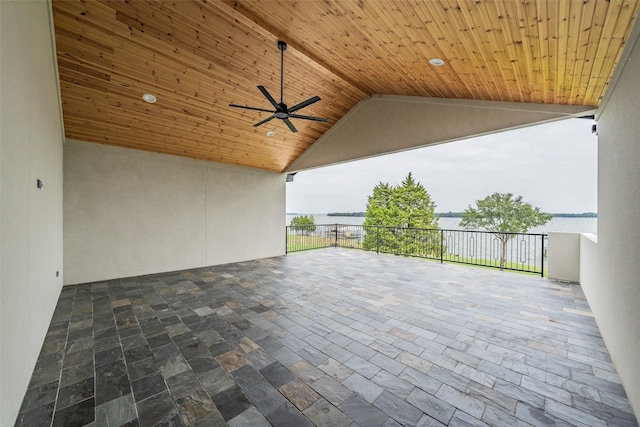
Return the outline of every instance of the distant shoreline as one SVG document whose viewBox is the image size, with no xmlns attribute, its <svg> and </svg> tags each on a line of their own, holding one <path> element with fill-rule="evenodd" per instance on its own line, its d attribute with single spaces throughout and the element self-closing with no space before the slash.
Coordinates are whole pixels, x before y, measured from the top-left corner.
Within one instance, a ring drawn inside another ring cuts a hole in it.
<svg viewBox="0 0 640 427">
<path fill-rule="evenodd" d="M 598 217 L 597 213 L 589 212 L 584 213 L 551 213 L 552 217 L 567 218 L 596 218 Z M 326 214 L 322 213 L 318 213 L 315 215 L 326 215 L 332 217 L 366 217 L 365 212 L 331 212 Z M 446 213 L 435 213 L 436 217 L 447 218 L 462 218 L 462 212 L 448 212 Z M 286 213 L 286 215 L 302 215 L 304 214 L 292 213 Z"/>
</svg>

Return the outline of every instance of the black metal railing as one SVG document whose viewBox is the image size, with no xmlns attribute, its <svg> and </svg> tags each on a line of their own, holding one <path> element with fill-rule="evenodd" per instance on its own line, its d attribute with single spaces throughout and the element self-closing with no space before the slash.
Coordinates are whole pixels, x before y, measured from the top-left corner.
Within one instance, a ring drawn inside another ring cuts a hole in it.
<svg viewBox="0 0 640 427">
<path fill-rule="evenodd" d="M 450 262 L 534 273 L 544 276 L 545 272 L 546 242 L 546 234 L 524 233 L 494 233 L 485 231 L 374 226 L 333 224 L 294 226 L 286 226 L 286 253 L 306 250 L 333 247 L 353 248 L 371 251 L 438 260 L 442 262 Z"/>
</svg>

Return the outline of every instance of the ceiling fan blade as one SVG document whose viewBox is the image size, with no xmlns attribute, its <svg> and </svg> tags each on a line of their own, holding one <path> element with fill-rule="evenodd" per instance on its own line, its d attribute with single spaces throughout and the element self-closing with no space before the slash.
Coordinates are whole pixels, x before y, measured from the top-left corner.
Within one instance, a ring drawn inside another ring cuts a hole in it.
<svg viewBox="0 0 640 427">
<path fill-rule="evenodd" d="M 259 84 L 258 88 L 262 93 L 269 101 L 277 111 L 278 109 L 279 111 L 280 107 L 279 105 L 269 93 L 264 86 L 260 86 Z"/>
<path fill-rule="evenodd" d="M 283 119 L 283 120 L 287 126 L 288 126 L 291 131 L 295 133 L 297 130 L 293 124 L 292 124 L 288 118 L 287 119 Z"/>
<path fill-rule="evenodd" d="M 230 107 L 240 108 L 245 109 L 258 111 L 272 113 L 274 112 L 271 110 L 267 110 L 265 109 L 252 107 L 239 105 L 233 104 L 229 104 Z"/>
<path fill-rule="evenodd" d="M 257 127 L 275 118 L 275 115 L 271 115 L 271 116 L 253 125 L 255 127 Z"/>
<path fill-rule="evenodd" d="M 289 117 L 292 118 L 303 119 L 307 120 L 311 120 L 321 122 L 326 122 L 329 120 L 326 118 L 322 118 L 318 117 L 301 115 L 295 114 L 289 114 Z"/>
<path fill-rule="evenodd" d="M 314 103 L 321 100 L 320 96 L 315 96 L 294 106 L 288 109 L 288 113 L 294 112 L 305 107 Z"/>
</svg>

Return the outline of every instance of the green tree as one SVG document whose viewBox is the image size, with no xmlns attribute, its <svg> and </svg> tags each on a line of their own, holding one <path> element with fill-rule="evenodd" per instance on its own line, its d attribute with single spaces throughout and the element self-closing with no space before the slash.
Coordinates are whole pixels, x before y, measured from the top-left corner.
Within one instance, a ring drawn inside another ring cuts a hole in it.
<svg viewBox="0 0 640 427">
<path fill-rule="evenodd" d="M 292 231 L 293 229 L 296 233 L 301 231 L 304 236 L 316 231 L 315 220 L 313 215 L 304 215 L 302 216 L 297 216 L 292 219 L 290 224 Z"/>
<path fill-rule="evenodd" d="M 400 185 L 394 186 L 381 182 L 374 187 L 372 195 L 368 197 L 367 208 L 363 225 L 367 231 L 363 244 L 365 249 L 420 256 L 439 256 L 440 250 L 440 236 L 438 232 L 430 232 L 422 229 L 438 229 L 437 218 L 434 213 L 435 205 L 425 188 L 413 178 L 410 172 Z"/>
<path fill-rule="evenodd" d="M 506 260 L 507 244 L 515 235 L 509 233 L 526 233 L 530 228 L 543 225 L 551 219 L 552 215 L 543 212 L 537 207 L 523 201 L 521 196 L 514 197 L 512 193 L 501 194 L 496 192 L 476 202 L 476 208 L 469 206 L 463 211 L 460 226 L 466 229 L 482 228 L 494 234 L 502 244 L 500 263 L 500 268 L 504 269 Z"/>
</svg>

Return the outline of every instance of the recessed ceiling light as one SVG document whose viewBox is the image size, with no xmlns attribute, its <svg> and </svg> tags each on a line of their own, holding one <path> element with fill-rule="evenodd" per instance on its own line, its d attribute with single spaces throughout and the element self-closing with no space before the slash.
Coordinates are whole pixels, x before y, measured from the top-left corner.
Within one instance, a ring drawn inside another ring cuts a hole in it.
<svg viewBox="0 0 640 427">
<path fill-rule="evenodd" d="M 275 133 L 274 131 L 270 130 L 271 131 L 267 131 L 266 134 L 267 137 L 273 137 Z"/>
<path fill-rule="evenodd" d="M 142 99 L 146 102 L 151 104 L 156 102 L 157 100 L 156 96 L 153 95 L 153 94 L 145 93 L 147 94 L 143 94 Z"/>
<path fill-rule="evenodd" d="M 430 64 L 436 66 L 441 66 L 445 64 L 445 62 L 443 59 L 439 58 L 433 58 L 429 59 L 429 61 Z"/>
</svg>

